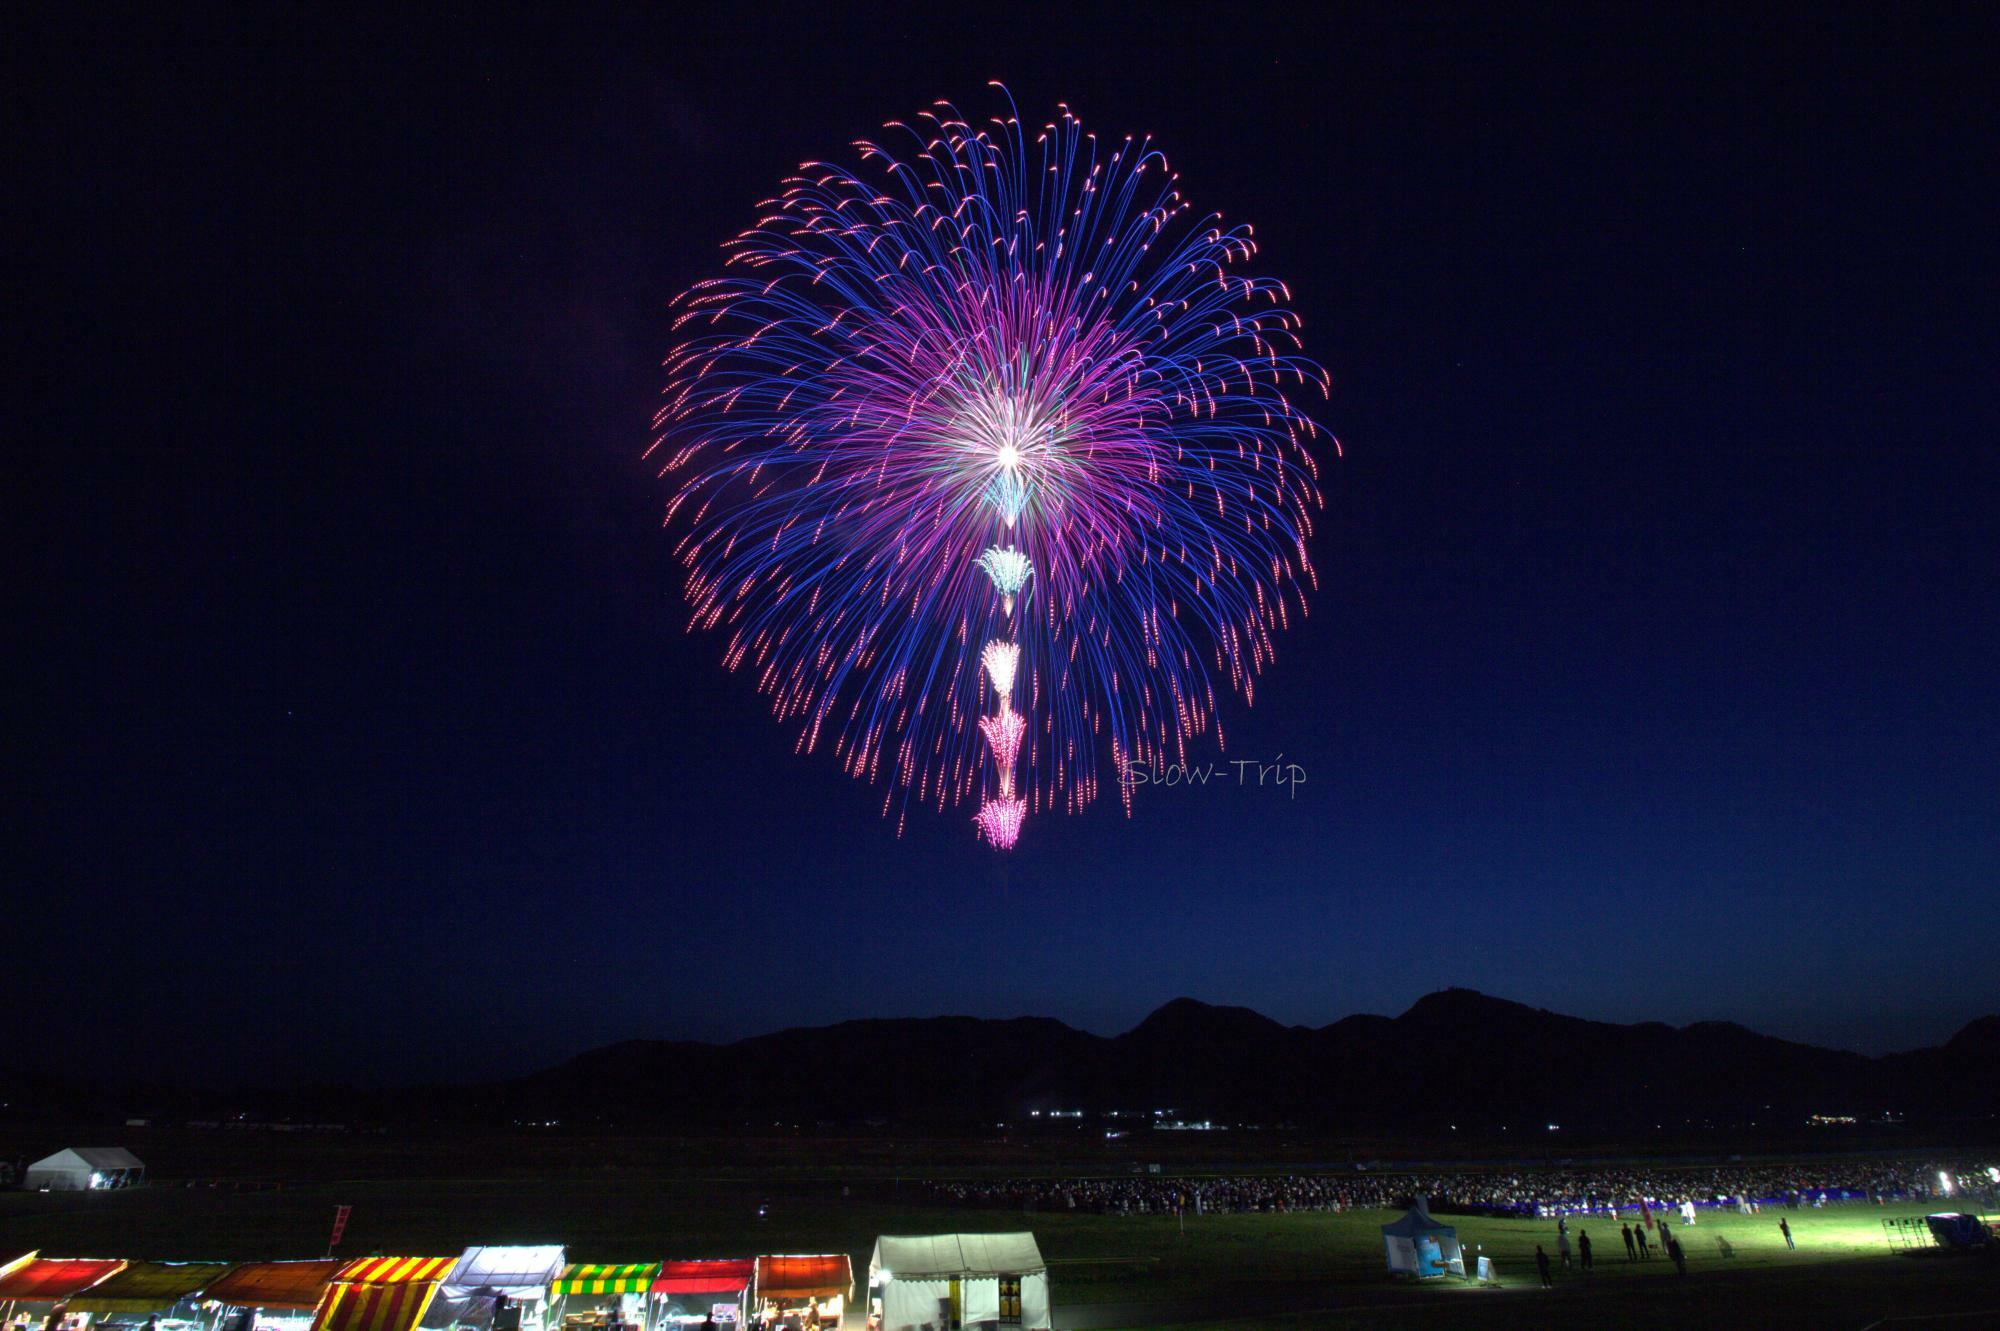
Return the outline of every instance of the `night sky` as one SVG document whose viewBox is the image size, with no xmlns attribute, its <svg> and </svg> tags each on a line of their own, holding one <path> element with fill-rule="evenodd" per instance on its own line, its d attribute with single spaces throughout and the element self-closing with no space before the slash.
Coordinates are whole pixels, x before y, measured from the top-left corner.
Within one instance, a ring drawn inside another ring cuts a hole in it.
<svg viewBox="0 0 2000 1331">
<path fill-rule="evenodd" d="M 1108 1034 L 1181 993 L 1316 1025 L 1455 984 L 1599 1019 L 1734 1019 L 1780 1035 L 1872 1051 L 1933 1043 L 2000 1002 L 1990 958 L 2000 895 L 2000 271 L 1991 14 L 1917 21 L 1882 8 L 1700 17 L 1446 8 L 1240 13 L 1235 6 L 775 11 L 724 5 L 604 16 L 309 18 L 294 10 L 44 14 L 11 55 L 6 134 L 29 182 L 16 192 L 11 352 L 8 1026 L 33 1034 L 29 1065 L 165 1076 L 413 1078 L 517 1073 L 628 1036 L 723 1038 L 859 1016 L 1044 1014 Z M 1162 790 L 1031 824 L 1011 859 L 976 844 L 966 810 L 884 822 L 881 793 L 794 749 L 714 635 L 688 635 L 647 444 L 674 292 L 719 270 L 720 249 L 789 170 L 945 97 L 983 118 L 997 77 L 1036 121 L 1065 101 L 1099 134 L 1153 133 L 1196 204 L 1256 225 L 1261 269 L 1286 278 L 1335 391 L 1321 417 L 1342 439 L 1315 550 L 1323 588 L 1248 707 L 1227 706 L 1227 755 L 1302 764 L 1304 789 Z"/>
</svg>

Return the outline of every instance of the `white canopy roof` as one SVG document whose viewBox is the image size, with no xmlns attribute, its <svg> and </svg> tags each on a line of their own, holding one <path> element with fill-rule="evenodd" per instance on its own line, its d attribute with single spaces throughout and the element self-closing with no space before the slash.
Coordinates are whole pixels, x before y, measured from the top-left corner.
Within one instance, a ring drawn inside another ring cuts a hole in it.
<svg viewBox="0 0 2000 1331">
<path fill-rule="evenodd" d="M 893 1278 L 927 1279 L 1005 1275 L 1028 1275 L 1046 1270 L 1033 1233 L 1027 1232 L 878 1237 L 870 1265 L 870 1284 Z"/>
<path fill-rule="evenodd" d="M 560 1275 L 565 1263 L 565 1249 L 560 1245 L 535 1245 L 531 1246 L 477 1246 L 468 1248 L 443 1281 L 440 1294 L 447 1298 L 475 1293 L 504 1294 L 517 1299 L 545 1297 L 548 1285 Z"/>
<path fill-rule="evenodd" d="M 116 1147 L 83 1147 L 65 1149 L 33 1163 L 29 1168 L 54 1170 L 84 1168 L 99 1172 L 143 1169 L 143 1163 L 127 1149 Z"/>
</svg>

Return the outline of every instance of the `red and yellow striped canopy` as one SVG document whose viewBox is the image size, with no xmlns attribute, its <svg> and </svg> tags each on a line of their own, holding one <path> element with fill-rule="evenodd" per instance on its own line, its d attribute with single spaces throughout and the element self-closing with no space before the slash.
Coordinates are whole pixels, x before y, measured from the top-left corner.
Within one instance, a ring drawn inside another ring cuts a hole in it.
<svg viewBox="0 0 2000 1331">
<path fill-rule="evenodd" d="M 391 1257 L 360 1258 L 346 1264 L 334 1277 L 316 1311 L 311 1331 L 412 1331 L 422 1319 L 441 1282 L 458 1260 L 454 1257 Z"/>
<path fill-rule="evenodd" d="M 411 1257 L 380 1256 L 356 1259 L 349 1262 L 333 1276 L 334 1283 L 380 1285 L 433 1282 L 442 1281 L 456 1263 L 457 1257 Z"/>
<path fill-rule="evenodd" d="M 437 1281 L 390 1284 L 337 1283 L 331 1286 L 315 1314 L 311 1331 L 412 1331 L 422 1319 L 438 1288 Z"/>
</svg>

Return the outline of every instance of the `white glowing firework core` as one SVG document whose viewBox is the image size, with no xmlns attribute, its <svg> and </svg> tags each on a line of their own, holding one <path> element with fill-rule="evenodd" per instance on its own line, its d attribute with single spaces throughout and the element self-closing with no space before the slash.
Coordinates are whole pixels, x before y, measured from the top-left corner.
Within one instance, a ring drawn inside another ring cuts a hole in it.
<svg viewBox="0 0 2000 1331">
<path fill-rule="evenodd" d="M 978 557 L 978 564 L 990 577 L 997 591 L 1007 598 L 1017 594 L 1033 574 L 1032 563 L 1024 553 L 1014 548 L 995 546 L 989 548 Z"/>
<path fill-rule="evenodd" d="M 981 659 L 994 687 L 1001 699 L 1003 710 L 1011 708 L 1011 697 L 1019 661 L 1019 646 L 1012 642 L 992 641 L 983 647 Z"/>
<path fill-rule="evenodd" d="M 953 422 L 951 433 L 970 452 L 974 465 L 995 466 L 1010 473 L 1030 466 L 1054 449 L 1057 432 L 1055 418 L 1036 403 L 993 387 L 967 397 Z"/>
<path fill-rule="evenodd" d="M 946 434 L 962 452 L 967 471 L 983 479 L 985 500 L 998 511 L 1006 527 L 1011 529 L 1039 486 L 1031 477 L 1048 474 L 1052 464 L 1060 471 L 1061 417 L 1031 397 L 989 386 L 965 396 Z"/>
<path fill-rule="evenodd" d="M 1018 798 L 1002 797 L 985 801 L 974 818 L 978 830 L 996 848 L 1004 850 L 1011 849 L 1017 841 L 1025 814 L 1025 802 Z"/>
</svg>

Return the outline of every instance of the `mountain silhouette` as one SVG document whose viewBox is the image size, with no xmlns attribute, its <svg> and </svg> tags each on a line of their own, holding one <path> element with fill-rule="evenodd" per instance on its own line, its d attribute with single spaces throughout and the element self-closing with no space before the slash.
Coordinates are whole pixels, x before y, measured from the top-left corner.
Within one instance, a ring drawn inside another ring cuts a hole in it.
<svg viewBox="0 0 2000 1331">
<path fill-rule="evenodd" d="M 1132 1115 L 1142 1122 L 1206 1119 L 1236 1125 L 1343 1131 L 1439 1132 L 1550 1124 L 1618 1131 L 1711 1126 L 1800 1127 L 1814 1114 L 1992 1121 L 2000 1096 L 2000 1016 L 1979 1018 L 1942 1046 L 1876 1058 L 1782 1040 L 1727 1022 L 1615 1024 L 1564 1015 L 1456 987 L 1426 995 L 1398 1017 L 1358 1014 L 1319 1028 L 1285 1026 L 1252 1010 L 1176 998 L 1121 1035 L 1103 1038 L 1046 1018 L 868 1020 L 792 1029 L 726 1044 L 634 1040 L 592 1051 L 532 1076 L 480 1089 L 519 1112 L 646 1123 L 687 1130 L 866 1123 L 915 1129 L 986 1127 L 1071 1113 Z"/>
</svg>

